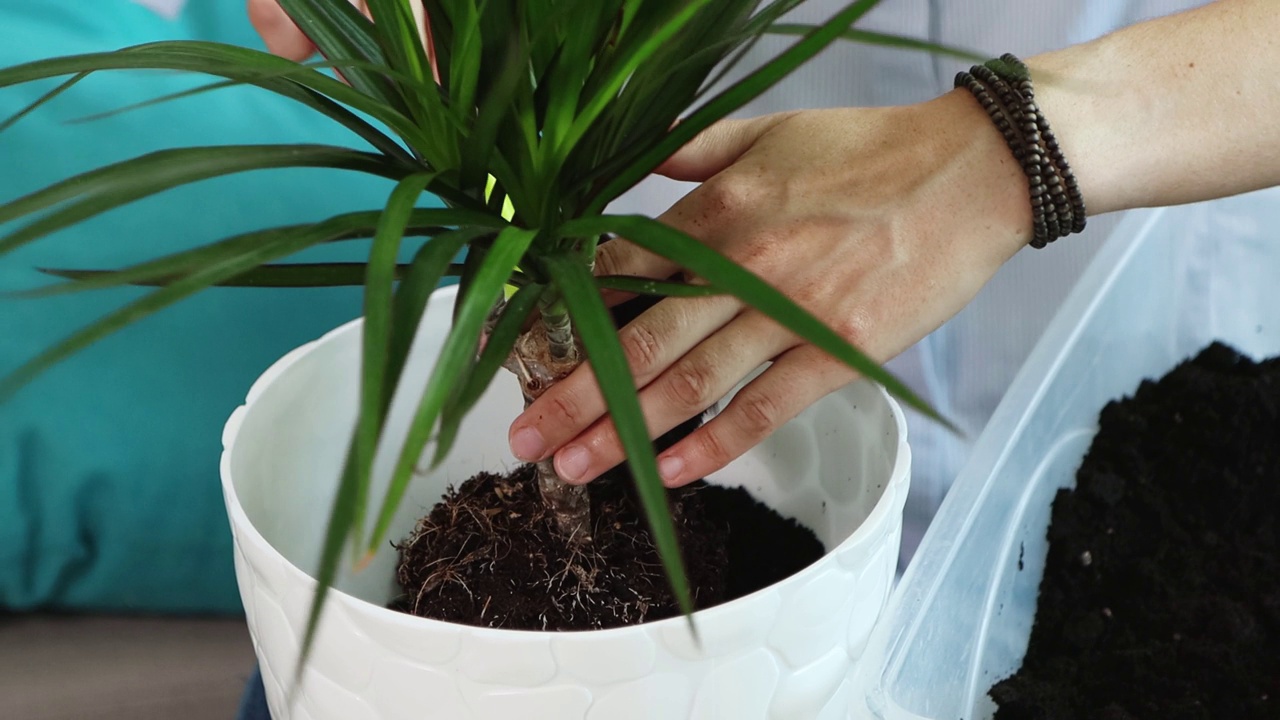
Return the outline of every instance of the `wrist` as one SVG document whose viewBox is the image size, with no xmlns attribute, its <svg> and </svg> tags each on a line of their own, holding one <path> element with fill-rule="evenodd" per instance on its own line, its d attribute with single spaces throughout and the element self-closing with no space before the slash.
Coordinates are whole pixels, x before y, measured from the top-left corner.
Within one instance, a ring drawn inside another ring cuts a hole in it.
<svg viewBox="0 0 1280 720">
<path fill-rule="evenodd" d="M 1124 196 L 1125 183 L 1119 182 L 1121 178 L 1133 176 L 1126 169 L 1134 142 L 1107 124 L 1108 110 L 1114 113 L 1118 110 L 1110 100 L 1119 94 L 1107 85 L 1102 74 L 1087 82 L 1083 79 L 1089 76 L 1082 63 L 1099 60 L 1102 47 L 1093 45 L 1090 61 L 1086 61 L 1074 48 L 1031 58 L 1027 63 L 1035 86 L 1037 104 L 1056 137 L 1063 154 L 1070 164 L 1090 216 L 1136 207 L 1140 200 Z M 1080 87 L 1088 87 L 1088 92 L 1079 92 Z"/>
<path fill-rule="evenodd" d="M 925 104 L 926 114 L 937 130 L 934 134 L 940 144 L 935 150 L 939 156 L 949 158 L 949 204 L 955 208 L 959 228 L 972 228 L 980 248 L 988 251 L 997 263 L 1002 264 L 1032 239 L 1033 220 L 1028 179 L 1002 135 L 986 112 L 968 90 L 962 88 L 950 91 Z"/>
</svg>

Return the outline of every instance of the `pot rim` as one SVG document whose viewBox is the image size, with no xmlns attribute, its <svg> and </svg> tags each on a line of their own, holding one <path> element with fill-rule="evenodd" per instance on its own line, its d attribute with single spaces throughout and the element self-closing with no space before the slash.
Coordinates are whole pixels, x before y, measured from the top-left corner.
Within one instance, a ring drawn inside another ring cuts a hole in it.
<svg viewBox="0 0 1280 720">
<path fill-rule="evenodd" d="M 231 460 L 243 421 L 263 394 L 300 359 L 322 345 L 338 341 L 362 327 L 363 317 L 357 317 L 288 352 L 267 368 L 251 386 L 242 405 L 235 408 L 224 425 L 220 461 L 220 475 L 226 508 L 236 542 L 253 546 L 259 554 L 279 563 L 289 574 L 298 576 L 310 587 L 318 586 L 317 580 L 288 559 L 263 537 L 240 504 L 232 479 Z M 900 511 L 906 500 L 911 455 L 908 443 L 906 418 L 899 404 L 880 384 L 874 386 L 886 402 L 896 426 L 898 440 L 892 469 L 879 498 L 858 528 L 837 545 L 825 551 L 822 557 L 788 577 L 754 592 L 710 608 L 695 611 L 692 616 L 698 627 L 717 623 L 720 618 L 745 604 L 757 601 L 780 586 L 802 583 L 843 550 L 863 542 L 892 522 L 891 513 Z M 390 609 L 331 587 L 329 591 L 329 603 L 340 603 L 352 610 L 373 615 L 381 621 L 410 624 L 423 629 L 459 629 L 481 637 L 532 638 L 546 636 L 565 637 L 616 638 L 627 634 L 660 632 L 676 627 L 690 627 L 683 615 L 639 624 L 603 629 L 553 631 L 488 628 L 421 617 Z M 435 289 L 431 297 L 452 300 L 458 289 L 456 284 Z"/>
</svg>

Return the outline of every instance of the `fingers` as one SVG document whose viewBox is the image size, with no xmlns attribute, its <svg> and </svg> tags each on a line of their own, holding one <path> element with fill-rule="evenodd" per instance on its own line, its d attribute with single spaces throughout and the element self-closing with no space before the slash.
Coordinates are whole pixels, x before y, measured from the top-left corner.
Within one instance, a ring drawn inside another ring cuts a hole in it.
<svg viewBox="0 0 1280 720">
<path fill-rule="evenodd" d="M 796 341 L 765 317 L 755 313 L 745 313 L 682 358 L 640 392 L 640 401 L 650 439 L 655 438 L 704 411 L 730 392 L 741 379 Z M 555 453 L 555 468 L 562 479 L 574 484 L 589 482 L 624 460 L 625 455 L 612 419 L 604 418 Z"/>
<path fill-rule="evenodd" d="M 637 387 L 642 388 L 705 338 L 731 321 L 742 307 L 735 299 L 724 296 L 664 300 L 646 311 L 619 332 L 619 339 Z M 584 364 L 547 391 L 515 419 L 509 432 L 509 440 L 513 454 L 522 461 L 538 461 L 544 459 L 599 420 L 606 412 L 606 406 L 589 365 Z"/>
<path fill-rule="evenodd" d="M 731 119 L 719 121 L 701 132 L 655 170 L 656 173 L 678 181 L 704 182 L 734 163 L 764 134 L 793 113 L 778 113 L 744 120 Z"/>
<path fill-rule="evenodd" d="M 248 0 L 247 9 L 250 21 L 257 32 L 263 39 L 269 52 L 299 62 L 311 57 L 316 51 L 315 47 L 280 6 L 276 0 Z"/>
<path fill-rule="evenodd" d="M 741 390 L 721 413 L 659 456 L 659 467 L 665 486 L 678 487 L 702 478 L 719 470 L 759 443 L 818 399 L 856 379 L 853 371 L 812 346 L 795 347 L 782 355 L 771 367 Z"/>
<path fill-rule="evenodd" d="M 613 239 L 598 245 L 596 255 L 594 273 L 597 277 L 612 275 L 623 275 L 659 279 L 669 278 L 679 268 L 675 263 L 622 239 Z M 634 294 L 613 290 L 603 290 L 601 294 L 606 304 L 612 306 L 634 297 Z"/>
</svg>

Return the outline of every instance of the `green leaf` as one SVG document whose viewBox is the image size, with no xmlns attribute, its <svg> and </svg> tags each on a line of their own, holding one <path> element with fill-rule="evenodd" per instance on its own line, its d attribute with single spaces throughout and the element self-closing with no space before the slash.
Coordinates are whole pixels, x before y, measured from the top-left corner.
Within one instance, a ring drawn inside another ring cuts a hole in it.
<svg viewBox="0 0 1280 720">
<path fill-rule="evenodd" d="M 342 106 L 316 91 L 291 81 L 289 76 L 309 71 L 300 66 L 294 69 L 269 73 L 257 73 L 253 81 L 238 79 L 223 80 L 133 103 L 70 120 L 69 124 L 86 123 L 222 89 L 250 85 L 270 89 L 278 94 L 295 100 L 331 118 L 352 131 L 382 153 L 408 164 L 416 164 L 417 160 L 397 142 Z M 309 64 L 305 67 L 330 67 L 338 64 L 325 62 Z M 34 104 L 21 112 L 25 113 L 34 108 Z"/>
<path fill-rule="evenodd" d="M 589 237 L 613 232 L 633 243 L 674 262 L 718 288 L 728 291 L 747 304 L 870 379 L 882 385 L 892 394 L 926 415 L 955 431 L 955 427 L 915 394 L 903 383 L 845 340 L 836 332 L 753 273 L 688 235 L 658 221 L 638 215 L 618 216 L 584 217 L 565 223 L 556 234 L 566 237 Z"/>
<path fill-rule="evenodd" d="M 629 53 L 612 71 L 598 91 L 589 99 L 585 106 L 578 114 L 564 139 L 557 149 L 558 157 L 565 157 L 568 148 L 572 148 L 581 138 L 611 102 L 615 100 L 619 91 L 639 66 L 648 59 L 684 27 L 705 7 L 709 4 L 710 0 L 690 0 L 676 7 L 677 11 Z"/>
<path fill-rule="evenodd" d="M 545 263 L 563 297 L 583 344 L 621 442 L 658 552 L 677 601 L 692 626 L 693 605 L 688 581 L 666 495 L 659 473 L 653 445 L 648 433 L 638 396 L 612 317 L 597 292 L 594 279 L 576 253 L 546 257 Z"/>
<path fill-rule="evenodd" d="M 460 300 L 462 309 L 443 346 L 409 428 L 369 543 L 370 552 L 374 551 L 388 530 L 395 512 L 403 498 L 417 462 L 434 429 L 440 413 L 458 378 L 468 364 L 473 363 L 483 324 L 493 304 L 500 296 L 503 284 L 537 235 L 537 231 L 510 227 L 499 234 L 482 267 L 477 272 L 471 292 Z"/>
<path fill-rule="evenodd" d="M 610 275 L 597 277 L 596 282 L 599 288 L 633 294 L 673 297 L 702 297 L 725 294 L 725 292 L 713 286 L 676 282 L 660 281 L 647 278 L 631 276 Z"/>
<path fill-rule="evenodd" d="M 389 344 L 383 406 L 388 408 L 399 379 L 428 296 L 448 262 L 467 241 L 492 230 L 486 228 L 462 228 L 437 236 L 420 248 L 411 265 L 408 275 L 396 293 Z M 359 481 L 353 452 L 349 452 L 328 524 L 317 574 L 317 589 L 312 602 L 297 669 L 299 679 L 311 651 L 324 605 L 337 574 L 338 565 L 344 549 L 356 526 L 355 508 Z"/>
<path fill-rule="evenodd" d="M 76 281 L 14 293 L 13 297 L 41 297 L 130 285 L 167 285 L 200 269 L 209 263 L 252 247 L 258 242 L 259 232 L 251 232 L 113 271 L 74 270 L 49 272 L 56 275 L 61 274 Z M 469 238 L 504 227 L 506 223 L 500 218 L 460 209 L 442 208 L 414 209 L 408 233 L 415 236 L 458 233 L 445 230 L 442 225 L 470 226 L 465 232 Z M 371 237 L 382 211 L 360 211 L 334 216 L 324 222 L 336 231 L 328 242 Z M 280 266 L 270 270 L 257 268 L 222 281 L 218 285 L 249 286 L 259 284 L 256 280 L 268 281 L 274 278 L 285 281 L 291 278 L 303 281 L 298 275 L 306 265 Z M 304 224 L 282 228 L 278 230 L 303 230 L 312 224 Z M 351 273 L 350 264 L 319 264 L 321 268 L 333 265 L 347 268 L 346 272 Z M 356 264 L 362 276 L 364 263 Z"/>
<path fill-rule="evenodd" d="M 406 275 L 399 285 L 395 297 L 388 366 L 388 372 L 393 385 L 397 382 L 420 324 L 422 315 L 429 298 L 446 271 L 451 275 L 461 275 L 462 269 L 451 263 L 465 245 L 477 238 L 495 232 L 492 227 L 466 227 L 439 235 L 418 249 Z"/>
<path fill-rule="evenodd" d="M 359 60 L 385 66 L 389 64 L 378 41 L 379 34 L 372 22 L 353 7 L 350 3 L 327 0 L 278 0 L 280 5 L 317 48 L 323 56 L 330 60 Z M 346 70 L 342 74 L 356 90 L 375 98 L 403 112 L 408 111 L 403 99 L 385 77 L 369 70 L 356 68 Z"/>
<path fill-rule="evenodd" d="M 365 282 L 364 321 L 362 328 L 361 396 L 358 422 L 354 442 L 356 485 L 354 502 L 355 532 L 358 536 L 363 534 L 362 524 L 367 503 L 371 469 L 384 418 L 388 408 L 389 388 L 397 380 L 388 377 L 389 343 L 393 313 L 393 289 L 400 246 L 415 205 L 434 175 L 416 174 L 401 180 L 393 190 L 378 225 L 370 252 Z"/>
<path fill-rule="evenodd" d="M 367 264 L 359 262 L 335 262 L 331 263 L 306 263 L 272 264 L 262 266 L 217 283 L 217 287 L 248 288 L 308 288 L 364 286 Z M 78 285 L 107 278 L 117 271 L 37 268 L 42 273 L 78 282 L 56 285 L 18 293 L 12 293 L 11 297 L 39 297 L 89 289 Z M 109 285 L 125 284 L 151 287 L 168 285 L 186 276 L 182 273 L 155 277 L 126 283 L 113 282 Z M 406 275 L 410 265 L 403 263 L 396 266 L 395 276 L 398 281 Z M 462 265 L 449 265 L 444 275 L 453 276 L 460 274 Z"/>
<path fill-rule="evenodd" d="M 525 324 L 548 286 L 532 282 L 519 288 L 505 304 L 502 312 L 489 335 L 474 365 L 464 372 L 465 378 L 459 389 L 446 404 L 442 412 L 440 429 L 437 435 L 435 456 L 431 464 L 432 469 L 438 466 L 452 447 L 462 420 L 480 398 L 507 359 Z"/>
<path fill-rule="evenodd" d="M 528 47 L 523 48 L 514 37 L 505 47 L 507 52 L 502 56 L 501 70 L 481 100 L 471 135 L 465 140 L 459 184 L 464 192 L 473 192 L 476 197 L 483 197 L 490 162 L 497 140 L 497 136 L 507 116 L 507 111 L 527 67 Z M 511 183 L 515 178 L 502 178 L 505 189 L 511 192 L 515 190 Z"/>
<path fill-rule="evenodd" d="M 985 63 L 989 57 L 971 51 L 937 43 L 899 35 L 850 28 L 839 35 L 841 39 L 868 45 L 920 51 L 977 63 Z M 803 36 L 815 30 L 816 26 L 808 24 L 786 23 L 778 23 L 770 26 L 767 31 L 768 34 Z"/>
<path fill-rule="evenodd" d="M 0 123 L 0 134 L 7 130 L 24 117 L 68 90 L 85 78 L 89 73 L 82 72 L 65 81 L 43 95 L 35 101 Z"/>
<path fill-rule="evenodd" d="M 292 706 L 295 692 L 301 685 L 302 675 L 314 646 L 315 637 L 329 592 L 337 577 L 338 563 L 349 540 L 355 521 L 355 509 L 356 479 L 354 453 L 349 449 L 327 524 L 316 579 L 317 587 L 312 599 L 295 673 L 293 685 L 288 694 L 288 705 Z"/>
<path fill-rule="evenodd" d="M 219 282 L 256 266 L 294 253 L 340 234 L 344 229 L 324 222 L 311 226 L 268 230 L 257 233 L 258 242 L 248 249 L 207 264 L 179 281 L 151 293 L 113 312 L 48 349 L 0 380 L 0 400 L 4 399 L 57 363 L 109 335 Z"/>
<path fill-rule="evenodd" d="M 0 224 L 79 198 L 79 200 L 0 239 L 0 255 L 54 232 L 130 202 L 182 185 L 220 176 L 260 169 L 304 167 L 324 167 L 357 171 L 395 179 L 407 173 L 404 167 L 379 155 L 324 145 L 248 145 L 187 148 L 159 151 L 84 173 L 0 206 Z"/>
<path fill-rule="evenodd" d="M 0 87 L 70 74 L 122 69 L 186 71 L 237 79 L 298 100 L 297 93 L 285 89 L 289 84 L 305 87 L 365 114 L 389 127 L 411 146 L 426 154 L 429 162 L 438 169 L 444 166 L 435 148 L 439 143 L 396 108 L 315 70 L 266 52 L 224 44 L 200 41 L 166 41 L 129 47 L 117 51 L 77 55 L 40 60 L 0 70 Z"/>
<path fill-rule="evenodd" d="M 461 134 L 452 137 L 445 129 L 461 126 L 452 110 L 447 107 L 431 70 L 431 65 L 420 37 L 416 20 L 408 3 L 415 0 L 369 0 L 367 4 L 375 22 L 374 30 L 392 67 L 411 78 L 413 83 L 396 83 L 410 113 L 423 128 L 433 128 L 440 141 L 439 152 L 447 159 L 447 167 L 453 167 L 459 159 L 456 152 Z"/>
<path fill-rule="evenodd" d="M 367 4 L 373 18 L 377 37 L 387 58 L 392 60 L 391 65 L 422 82 L 434 82 L 427 56 L 418 32 L 417 22 L 406 0 L 368 0 Z"/>
<path fill-rule="evenodd" d="M 776 0 L 767 5 L 754 15 L 744 28 L 743 35 L 748 38 L 736 51 L 704 85 L 704 91 L 709 90 L 725 77 L 742 61 L 764 36 L 763 29 L 774 23 L 777 19 L 801 4 L 805 0 Z"/>
<path fill-rule="evenodd" d="M 448 76 L 448 90 L 455 112 L 469 121 L 475 109 L 476 94 L 482 60 L 483 42 L 480 31 L 481 6 L 485 2 L 465 2 L 456 4 L 459 16 L 453 18 L 452 29 L 451 61 Z"/>
<path fill-rule="evenodd" d="M 603 168 L 599 173 L 605 177 L 613 176 L 593 197 L 583 215 L 599 214 L 607 204 L 640 181 L 704 129 L 735 111 L 762 94 L 837 39 L 844 30 L 878 4 L 879 0 L 858 0 L 842 10 L 791 47 L 752 73 L 713 98 L 669 131 L 662 141 L 643 148 L 627 160 L 626 164 L 614 174 L 612 168 Z"/>
</svg>

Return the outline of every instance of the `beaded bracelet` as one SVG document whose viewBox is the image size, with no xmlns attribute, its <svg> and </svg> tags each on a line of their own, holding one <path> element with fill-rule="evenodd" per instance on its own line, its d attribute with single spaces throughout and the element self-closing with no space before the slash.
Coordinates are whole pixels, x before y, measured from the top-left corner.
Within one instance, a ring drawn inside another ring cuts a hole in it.
<svg viewBox="0 0 1280 720">
<path fill-rule="evenodd" d="M 1034 98 L 1034 91 L 1028 68 L 1015 56 L 1007 54 L 981 65 L 975 65 L 967 72 L 957 73 L 954 86 L 968 89 L 989 115 L 1027 176 L 1033 215 L 1032 247 L 1041 248 L 1059 238 L 1083 231 L 1086 224 L 1086 209 L 1076 179 Z"/>
</svg>

